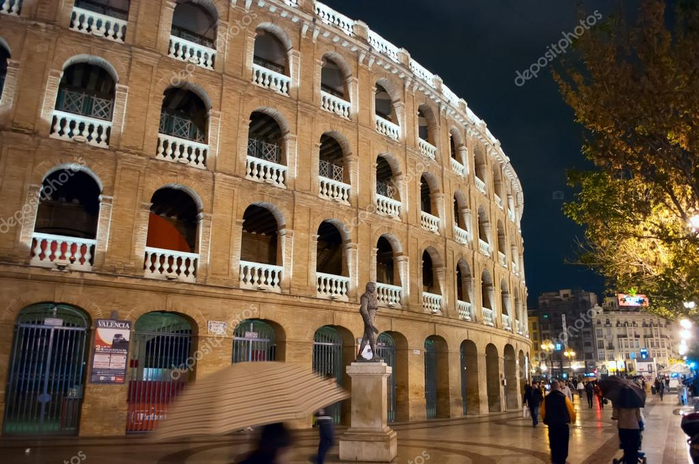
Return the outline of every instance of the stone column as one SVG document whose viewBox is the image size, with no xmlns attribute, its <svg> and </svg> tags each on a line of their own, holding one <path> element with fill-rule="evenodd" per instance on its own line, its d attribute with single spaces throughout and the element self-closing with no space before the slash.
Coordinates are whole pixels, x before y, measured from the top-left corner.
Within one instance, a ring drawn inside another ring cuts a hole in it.
<svg viewBox="0 0 699 464">
<path fill-rule="evenodd" d="M 359 182 L 359 178 L 358 165 L 359 167 L 358 157 L 355 155 L 346 155 L 344 159 L 345 168 L 347 171 L 349 177 L 349 183 L 351 187 L 349 199 L 349 203 L 354 206 L 359 204 L 359 194 L 358 190 Z M 375 190 L 375 184 L 374 186 L 374 192 Z"/>
<path fill-rule="evenodd" d="M 477 356 L 478 368 L 478 383 L 481 388 L 479 388 L 479 415 L 487 415 L 489 411 L 488 385 L 487 378 L 487 365 L 485 352 L 479 352 Z"/>
<path fill-rule="evenodd" d="M 348 291 L 348 297 L 350 301 L 356 301 L 361 289 L 359 289 L 359 274 L 357 254 L 358 246 L 356 243 L 346 242 L 343 245 L 343 251 L 344 263 L 347 267 L 347 274 L 350 280 Z"/>
<path fill-rule="evenodd" d="M 508 407 L 507 395 L 506 390 L 508 387 L 508 385 L 502 385 L 507 382 L 505 374 L 505 361 L 504 357 L 498 354 L 498 373 L 499 383 L 500 405 L 500 411 L 503 412 L 507 411 Z"/>
<path fill-rule="evenodd" d="M 7 68 L 2 96 L 0 98 L 0 117 L 2 117 L 6 112 L 9 113 L 13 107 L 17 89 L 17 84 L 20 71 L 20 61 L 11 59 L 7 60 Z"/>
<path fill-rule="evenodd" d="M 215 171 L 217 158 L 218 158 L 218 148 L 220 140 L 221 113 L 220 111 L 211 109 L 208 113 L 208 141 L 209 149 L 206 161 L 206 168 L 210 171 Z"/>
<path fill-rule="evenodd" d="M 440 291 L 442 297 L 442 301 L 441 306 L 442 315 L 452 317 L 454 315 L 449 313 L 449 307 L 450 301 L 448 288 L 446 280 L 447 271 L 445 266 L 441 266 L 434 269 L 434 273 L 438 282 Z"/>
<path fill-rule="evenodd" d="M 373 282 L 377 282 L 378 275 L 377 270 L 377 265 L 378 259 L 377 261 L 378 247 L 372 247 L 371 250 L 370 263 L 369 280 Z"/>
<path fill-rule="evenodd" d="M 145 250 L 147 242 L 147 238 L 149 223 L 150 212 L 152 204 L 143 202 L 137 212 L 134 228 L 135 235 L 134 240 L 135 246 L 133 251 L 132 262 L 137 270 L 140 264 L 142 268 L 145 257 Z"/>
<path fill-rule="evenodd" d="M 73 8 L 76 0 L 63 0 L 60 5 L 59 10 L 57 14 L 57 23 L 59 27 L 65 28 L 69 28 L 71 21 Z"/>
<path fill-rule="evenodd" d="M 215 69 L 219 72 L 225 73 L 226 69 L 227 46 L 228 42 L 228 34 L 229 26 L 227 22 L 219 19 L 217 26 L 217 31 L 215 43 L 216 52 Z"/>
<path fill-rule="evenodd" d="M 286 159 L 287 172 L 286 185 L 287 189 L 294 190 L 295 185 L 297 164 L 297 136 L 288 133 L 283 136 L 284 152 Z M 316 180 L 317 182 L 317 175 Z"/>
<path fill-rule="evenodd" d="M 62 71 L 54 69 L 49 71 L 49 75 L 47 81 L 45 95 L 41 111 L 41 121 L 36 131 L 41 134 L 50 134 L 53 115 L 53 111 L 55 107 L 58 90 L 63 73 Z"/>
<path fill-rule="evenodd" d="M 447 221 L 445 207 L 445 194 L 440 192 L 432 194 L 432 201 L 434 210 L 436 213 L 435 215 L 440 218 L 439 233 L 440 235 L 445 236 Z M 453 227 L 451 233 L 453 235 Z"/>
<path fill-rule="evenodd" d="M 283 229 L 278 232 L 283 259 L 283 274 L 280 286 L 283 293 L 289 293 L 291 284 L 291 275 L 293 267 L 293 231 L 287 229 Z"/>
<path fill-rule="evenodd" d="M 126 108 L 127 104 L 129 87 L 117 83 L 115 93 L 114 108 L 112 118 L 112 129 L 110 133 L 110 138 L 109 143 L 110 147 L 115 148 L 120 147 L 121 137 L 125 127 Z"/>
<path fill-rule="evenodd" d="M 288 53 L 288 61 L 291 81 L 289 91 L 289 95 L 292 100 L 296 100 L 298 97 L 301 75 L 301 64 L 300 66 L 301 58 L 299 50 L 290 50 Z"/>
<path fill-rule="evenodd" d="M 360 111 L 359 85 L 359 81 L 356 76 L 352 76 L 346 80 L 346 84 L 348 89 L 351 106 L 350 115 L 350 119 L 355 122 Z"/>
<path fill-rule="evenodd" d="M 397 433 L 387 425 L 387 400 L 388 390 L 387 381 L 392 372 L 392 368 L 383 363 L 371 363 L 355 362 L 347 367 L 347 373 L 352 378 L 351 418 L 351 426 L 339 439 L 339 451 L 340 459 L 344 461 L 383 462 L 391 462 L 397 455 Z"/>
<path fill-rule="evenodd" d="M 177 4 L 174 0 L 167 0 L 162 3 L 160 20 L 156 47 L 159 52 L 166 56 L 168 55 L 174 10 Z"/>
<path fill-rule="evenodd" d="M 461 387 L 462 383 L 462 370 L 460 349 L 456 349 L 455 351 L 450 351 L 447 353 L 448 359 L 449 383 L 449 417 L 459 417 L 463 416 L 463 401 Z"/>
<path fill-rule="evenodd" d="M 240 285 L 240 268 L 242 244 L 242 240 L 244 219 L 239 218 L 235 220 L 234 243 L 232 249 L 233 249 L 231 261 L 231 267 L 232 265 L 231 273 L 233 285 L 239 287 Z"/>
<path fill-rule="evenodd" d="M 406 255 L 402 254 L 394 257 L 396 262 L 399 274 L 400 280 L 400 284 L 402 288 L 402 295 L 400 304 L 402 309 L 409 309 L 409 296 L 410 290 L 409 257 Z"/>
<path fill-rule="evenodd" d="M 18 231 L 19 236 L 18 245 L 16 251 L 16 257 L 19 261 L 28 263 L 31 258 L 31 250 L 33 242 L 33 234 L 40 201 L 41 185 L 31 184 L 28 187 L 24 203 L 22 207 L 23 221 L 19 224 Z"/>
<path fill-rule="evenodd" d="M 320 140 L 313 143 L 313 155 L 311 159 L 311 163 L 310 167 L 311 171 L 311 189 L 310 193 L 314 196 L 318 196 L 320 192 L 320 181 L 319 177 L 320 173 L 320 151 L 321 145 Z"/>
<path fill-rule="evenodd" d="M 470 170 L 470 166 L 467 147 L 463 145 L 458 148 L 458 157 L 460 161 L 464 167 L 464 177 L 468 177 Z"/>
<path fill-rule="evenodd" d="M 405 103 L 402 101 L 393 103 L 396 114 L 397 120 L 400 127 L 400 137 L 398 143 L 404 143 L 406 139 L 407 132 L 407 115 L 405 109 Z"/>
<path fill-rule="evenodd" d="M 93 269 L 98 270 L 103 270 L 106 258 L 106 253 L 109 246 L 111 227 L 111 221 L 113 202 L 113 197 L 105 195 L 100 195 L 100 206 L 97 230 L 96 239 L 96 245 L 94 255 L 94 264 Z"/>
<path fill-rule="evenodd" d="M 308 279 L 307 286 L 310 296 L 316 296 L 317 292 L 317 258 L 318 260 L 317 246 L 319 235 L 317 234 L 312 234 L 310 237 L 309 251 L 308 270 Z"/>
<path fill-rule="evenodd" d="M 198 242 L 197 251 L 199 255 L 199 261 L 197 267 L 197 282 L 202 283 L 206 282 L 208 274 L 208 268 L 212 230 L 212 219 L 211 214 L 201 212 L 197 215 L 198 223 L 197 231 L 198 235 Z"/>
</svg>

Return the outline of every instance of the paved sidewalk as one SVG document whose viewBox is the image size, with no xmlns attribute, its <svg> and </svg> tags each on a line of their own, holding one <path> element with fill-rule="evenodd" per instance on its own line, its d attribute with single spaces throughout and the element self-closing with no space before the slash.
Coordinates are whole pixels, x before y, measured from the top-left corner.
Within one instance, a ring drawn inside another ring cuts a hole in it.
<svg viewBox="0 0 699 464">
<path fill-rule="evenodd" d="M 506 413 L 492 416 L 450 420 L 441 420 L 396 426 L 399 436 L 399 455 L 394 463 L 435 464 L 538 464 L 550 462 L 546 428 L 543 424 L 533 429 L 530 419 L 522 419 L 520 413 Z M 0 462 L 10 464 L 81 463 L 120 464 L 143 463 L 230 464 L 240 454 L 248 450 L 251 435 L 237 434 L 229 437 L 183 441 L 172 443 L 153 443 L 146 437 L 130 437 L 114 439 L 79 439 L 71 438 L 33 441 L 0 439 Z M 589 410 L 585 404 L 571 433 L 569 464 L 585 463 L 594 464 L 611 463 L 612 458 L 622 456 L 618 446 L 616 427 L 611 419 L 611 408 Z M 680 417 L 672 412 L 678 409 L 671 400 L 660 403 L 651 398 L 645 411 L 646 423 L 643 446 L 650 464 L 691 464 L 687 451 L 686 438 L 679 427 Z M 293 464 L 307 463 L 317 444 L 316 431 L 303 431 L 298 433 Z M 339 462 L 335 448 L 329 462 Z"/>
</svg>

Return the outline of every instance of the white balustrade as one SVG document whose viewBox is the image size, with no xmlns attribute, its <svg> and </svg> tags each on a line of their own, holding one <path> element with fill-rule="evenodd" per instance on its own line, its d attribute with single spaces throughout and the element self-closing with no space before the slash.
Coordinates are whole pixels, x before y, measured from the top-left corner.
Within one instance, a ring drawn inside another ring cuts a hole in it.
<svg viewBox="0 0 699 464">
<path fill-rule="evenodd" d="M 498 207 L 502 210 L 504 210 L 504 206 L 501 197 L 496 194 L 493 196 L 495 197 L 495 201 Z"/>
<path fill-rule="evenodd" d="M 321 19 L 321 21 L 339 28 L 346 34 L 350 36 L 354 36 L 354 25 L 355 21 L 325 5 L 319 2 L 315 2 L 315 12 L 317 17 Z"/>
<path fill-rule="evenodd" d="M 205 144 L 163 134 L 159 134 L 156 158 L 172 162 L 186 164 L 193 167 L 205 169 L 209 146 Z"/>
<path fill-rule="evenodd" d="M 459 105 L 459 97 L 447 86 L 443 84 L 442 87 L 442 92 L 444 96 L 450 103 L 456 107 L 460 106 Z"/>
<path fill-rule="evenodd" d="M 502 320 L 503 328 L 506 330 L 511 331 L 512 327 L 511 329 L 510 317 L 509 315 L 503 314 L 502 316 Z"/>
<path fill-rule="evenodd" d="M 440 220 L 439 218 L 421 210 L 421 222 L 422 228 L 431 232 L 435 233 L 439 233 Z"/>
<path fill-rule="evenodd" d="M 345 204 L 349 204 L 351 186 L 342 182 L 337 181 L 319 175 L 319 191 L 320 196 L 327 199 Z"/>
<path fill-rule="evenodd" d="M 146 247 L 145 251 L 144 268 L 144 277 L 149 278 L 163 280 L 170 280 L 184 282 L 195 283 L 199 257 L 199 254 L 150 247 Z"/>
<path fill-rule="evenodd" d="M 462 178 L 465 174 L 465 167 L 459 162 L 455 159 L 451 157 L 451 167 L 453 172 Z"/>
<path fill-rule="evenodd" d="M 434 75 L 421 65 L 417 62 L 411 58 L 410 63 L 410 67 L 411 71 L 415 74 L 415 76 L 421 79 L 427 83 L 430 87 L 435 88 L 434 79 Z"/>
<path fill-rule="evenodd" d="M 487 242 L 481 239 L 479 239 L 479 250 L 482 254 L 486 256 L 490 256 L 490 244 Z"/>
<path fill-rule="evenodd" d="M 280 94 L 289 96 L 289 91 L 291 80 L 291 78 L 262 66 L 253 63 L 252 68 L 252 81 L 254 84 L 264 88 L 268 88 Z"/>
<path fill-rule="evenodd" d="M 285 0 L 285 3 L 290 6 L 293 7 L 298 7 L 298 0 Z"/>
<path fill-rule="evenodd" d="M 426 292 L 422 292 L 422 302 L 424 311 L 428 313 L 433 314 L 442 315 L 442 296 Z"/>
<path fill-rule="evenodd" d="M 505 254 L 499 251 L 498 250 L 498 256 L 499 262 L 506 270 L 507 268 L 507 258 Z"/>
<path fill-rule="evenodd" d="M 400 215 L 402 206 L 401 202 L 387 197 L 379 194 L 377 194 L 376 197 L 377 204 L 376 205 L 377 209 L 377 213 L 383 215 L 388 216 L 394 218 L 398 218 Z"/>
<path fill-rule="evenodd" d="M 21 12 L 22 4 L 22 0 L 0 0 L 0 13 L 10 15 L 19 16 Z"/>
<path fill-rule="evenodd" d="M 379 304 L 390 307 L 400 307 L 402 298 L 402 287 L 388 284 L 380 283 L 376 283 L 377 291 L 377 299 Z"/>
<path fill-rule="evenodd" d="M 319 297 L 348 301 L 348 293 L 350 282 L 349 277 L 328 274 L 317 272 L 317 291 Z"/>
<path fill-rule="evenodd" d="M 80 142 L 84 142 L 97 147 L 105 148 L 109 148 L 109 139 L 112 126 L 112 122 L 66 112 L 54 110 L 51 127 L 50 137 L 62 140 Z"/>
<path fill-rule="evenodd" d="M 280 285 L 282 278 L 283 270 L 282 266 L 259 263 L 240 261 L 240 284 L 241 288 L 279 292 L 281 291 Z"/>
<path fill-rule="evenodd" d="M 397 125 L 387 120 L 380 116 L 375 115 L 376 127 L 376 131 L 383 135 L 388 137 L 393 140 L 398 141 L 400 138 L 400 126 Z"/>
<path fill-rule="evenodd" d="M 482 311 L 483 323 L 486 325 L 490 326 L 494 326 L 494 311 L 491 309 L 483 306 Z"/>
<path fill-rule="evenodd" d="M 34 232 L 33 237 L 30 265 L 51 268 L 66 268 L 71 270 L 86 271 L 88 272 L 92 270 L 94 252 L 97 240 L 40 233 Z"/>
<path fill-rule="evenodd" d="M 478 190 L 479 191 L 483 194 L 485 195 L 486 193 L 486 186 L 485 182 L 478 177 L 476 175 L 475 180 L 475 184 Z"/>
<path fill-rule="evenodd" d="M 454 230 L 455 240 L 459 243 L 464 245 L 468 244 L 469 240 L 469 235 L 467 231 L 463 229 L 458 226 L 454 226 Z"/>
<path fill-rule="evenodd" d="M 71 30 L 104 38 L 118 42 L 124 43 L 126 33 L 126 29 L 128 22 L 125 20 L 73 6 L 70 28 Z"/>
<path fill-rule="evenodd" d="M 472 304 L 467 302 L 462 301 L 458 300 L 457 303 L 457 307 L 459 318 L 463 320 L 470 321 L 472 320 Z"/>
<path fill-rule="evenodd" d="M 508 218 L 509 218 L 511 222 L 515 222 L 515 215 L 513 210 L 512 209 L 508 209 Z"/>
<path fill-rule="evenodd" d="M 246 177 L 251 180 L 268 183 L 281 188 L 286 188 L 287 166 L 282 165 L 251 156 L 247 156 L 246 173 Z"/>
<path fill-rule="evenodd" d="M 345 100 L 329 93 L 321 90 L 321 108 L 327 111 L 338 115 L 346 119 L 350 119 L 351 109 L 351 104 Z"/>
<path fill-rule="evenodd" d="M 399 50 L 398 47 L 387 41 L 382 37 L 376 33 L 370 30 L 369 33 L 368 39 L 370 46 L 380 53 L 388 57 L 395 62 L 399 62 L 398 54 Z"/>
<path fill-rule="evenodd" d="M 437 149 L 435 146 L 419 137 L 419 147 L 421 154 L 433 160 L 437 159 L 436 158 Z"/>
<path fill-rule="evenodd" d="M 204 68 L 212 70 L 214 69 L 216 50 L 206 46 L 172 35 L 171 34 L 168 55 L 179 60 L 191 63 Z"/>
</svg>

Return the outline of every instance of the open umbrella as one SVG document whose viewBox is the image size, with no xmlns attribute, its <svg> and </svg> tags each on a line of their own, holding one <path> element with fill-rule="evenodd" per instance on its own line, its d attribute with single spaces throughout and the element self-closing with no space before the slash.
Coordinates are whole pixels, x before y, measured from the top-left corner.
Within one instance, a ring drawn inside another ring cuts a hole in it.
<svg viewBox="0 0 699 464">
<path fill-rule="evenodd" d="M 247 362 L 234 364 L 189 386 L 168 411 L 167 419 L 159 426 L 154 438 L 161 440 L 197 435 L 223 434 L 245 428 L 306 418 L 317 410 L 350 397 L 347 392 L 301 365 L 275 362 Z"/>
<path fill-rule="evenodd" d="M 646 394 L 644 390 L 635 383 L 629 380 L 621 378 L 617 376 L 612 376 L 600 381 L 599 385 L 605 397 L 612 401 L 615 407 L 626 408 L 642 408 L 645 406 Z"/>
</svg>

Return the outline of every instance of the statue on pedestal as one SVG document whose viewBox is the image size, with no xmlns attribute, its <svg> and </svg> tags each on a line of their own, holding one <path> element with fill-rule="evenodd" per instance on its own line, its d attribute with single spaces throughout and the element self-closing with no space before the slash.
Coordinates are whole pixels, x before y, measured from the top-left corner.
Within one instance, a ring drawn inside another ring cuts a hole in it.
<svg viewBox="0 0 699 464">
<path fill-rule="evenodd" d="M 366 292 L 361 296 L 360 313 L 363 319 L 364 325 L 364 332 L 361 343 L 357 361 L 365 361 L 362 354 L 368 342 L 371 349 L 372 355 L 371 362 L 380 362 L 383 360 L 377 355 L 376 336 L 379 332 L 375 325 L 375 316 L 378 309 L 378 302 L 376 292 L 376 285 L 373 281 L 366 284 Z"/>
</svg>

